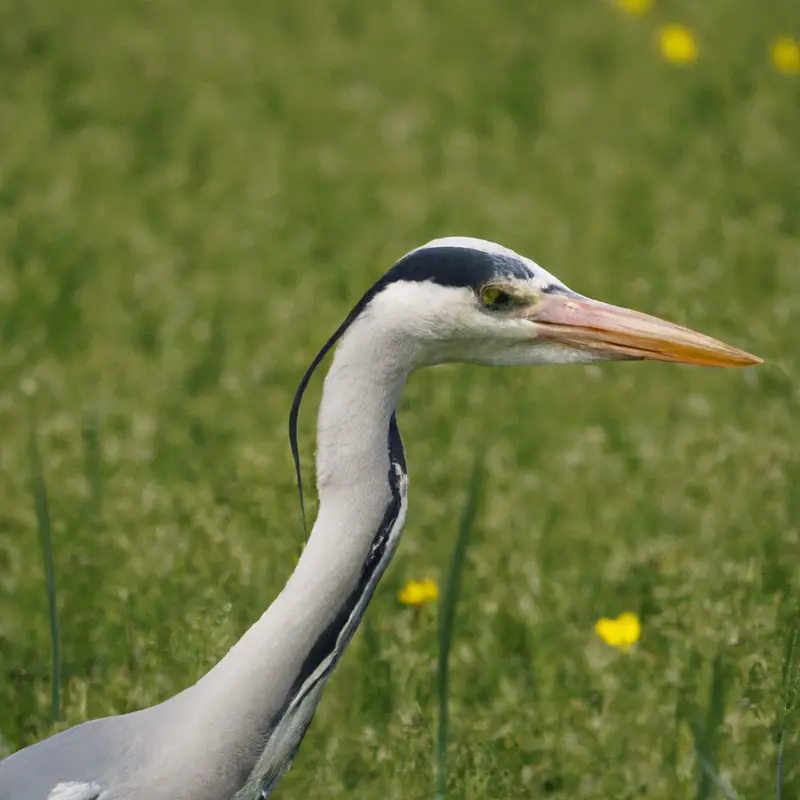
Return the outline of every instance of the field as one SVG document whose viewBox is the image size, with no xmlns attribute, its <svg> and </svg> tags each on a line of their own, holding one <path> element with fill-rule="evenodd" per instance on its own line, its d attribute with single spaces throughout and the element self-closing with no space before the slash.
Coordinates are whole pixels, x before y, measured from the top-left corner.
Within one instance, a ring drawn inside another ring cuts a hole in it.
<svg viewBox="0 0 800 800">
<path fill-rule="evenodd" d="M 451 662 L 448 798 L 764 798 L 776 795 L 778 749 L 783 746 L 781 797 L 800 797 L 800 671 L 787 654 L 800 626 L 800 375 L 800 75 L 781 74 L 769 64 L 768 43 L 800 27 L 796 2 L 666 0 L 641 17 L 599 0 L 567 2 L 401 0 L 304 4 L 210 0 L 106 3 L 9 0 L 0 11 L 0 755 L 85 719 L 144 707 L 174 694 L 208 670 L 274 598 L 296 562 L 302 531 L 285 424 L 294 390 L 308 362 L 370 284 L 403 253 L 432 237 L 461 234 L 496 240 L 535 259 L 579 292 L 685 323 L 765 358 L 758 369 L 721 371 L 651 363 L 505 370 L 451 365 L 413 375 L 398 413 L 411 475 L 410 508 L 401 548 L 333 679 L 278 798 L 418 799 L 433 796 L 437 643 L 435 603 L 408 609 L 396 597 L 408 579 L 445 578 L 476 451 L 486 447 L 486 479 L 462 578 Z M 47 488 L 62 652 L 62 720 L 51 719 L 51 634 L 34 488 L 40 475 Z M 657 27 L 676 20 L 691 28 L 699 45 L 696 63 L 668 64 L 654 45 Z M 599 640 L 594 621 L 626 611 L 641 616 L 641 640 L 625 653 Z M 311 487 L 318 378 L 300 418 L 304 477 Z"/>
</svg>

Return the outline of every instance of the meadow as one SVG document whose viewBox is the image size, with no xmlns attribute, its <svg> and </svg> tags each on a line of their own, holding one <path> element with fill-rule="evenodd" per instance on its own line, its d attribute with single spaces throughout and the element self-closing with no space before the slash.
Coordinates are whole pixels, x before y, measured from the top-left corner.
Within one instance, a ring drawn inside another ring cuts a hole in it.
<svg viewBox="0 0 800 800">
<path fill-rule="evenodd" d="M 293 568 L 303 536 L 287 433 L 290 400 L 307 364 L 365 290 L 403 253 L 437 235 L 471 235 L 498 241 L 535 259 L 577 291 L 684 323 L 765 358 L 758 369 L 721 371 L 652 363 L 504 370 L 452 365 L 413 375 L 397 413 L 410 471 L 410 509 L 400 550 L 328 688 L 294 766 L 273 797 L 392 799 L 432 797 L 436 722 L 437 604 L 406 607 L 397 598 L 406 581 L 445 578 L 476 451 L 485 448 L 486 475 L 464 567 L 451 656 L 448 798 L 800 798 L 800 655 L 790 657 L 800 626 L 800 374 L 800 75 L 781 74 L 769 62 L 768 43 L 800 28 L 796 2 L 665 0 L 640 16 L 600 0 L 566 2 L 399 0 L 313 4 L 209 0 L 105 3 L 7 0 L 0 13 L 0 756 L 86 718 L 135 710 L 175 694 L 207 671 L 271 602 Z M 60 720 L 52 720 L 51 636 L 40 533 L 44 486 L 49 512 L 61 651 Z M 699 50 L 692 64 L 666 62 L 654 43 L 659 25 L 678 21 L 693 31 Z M 642 637 L 626 651 L 600 641 L 594 622 L 623 612 L 639 615 Z M 311 487 L 318 379 L 313 381 L 299 425 L 305 479 Z"/>
</svg>

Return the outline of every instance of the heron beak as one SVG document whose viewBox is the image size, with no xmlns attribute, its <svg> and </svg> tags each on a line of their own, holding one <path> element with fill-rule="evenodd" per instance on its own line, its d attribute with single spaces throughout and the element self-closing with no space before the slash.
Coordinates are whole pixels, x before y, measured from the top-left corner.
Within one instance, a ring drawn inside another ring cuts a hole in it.
<svg viewBox="0 0 800 800">
<path fill-rule="evenodd" d="M 705 335 L 646 314 L 582 297 L 555 293 L 543 295 L 539 303 L 524 315 L 538 325 L 540 339 L 550 340 L 569 346 L 593 351 L 612 360 L 642 359 L 717 367 L 749 366 L 762 363 L 762 359 Z"/>
</svg>

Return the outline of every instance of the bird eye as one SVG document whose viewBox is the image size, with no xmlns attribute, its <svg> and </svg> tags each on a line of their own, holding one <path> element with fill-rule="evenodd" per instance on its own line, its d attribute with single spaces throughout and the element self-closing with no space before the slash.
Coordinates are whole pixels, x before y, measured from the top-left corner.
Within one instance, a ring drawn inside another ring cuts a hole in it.
<svg viewBox="0 0 800 800">
<path fill-rule="evenodd" d="M 500 308 L 506 306 L 511 302 L 512 298 L 510 294 L 494 286 L 483 286 L 480 291 L 480 299 L 485 306 L 493 308 Z"/>
</svg>

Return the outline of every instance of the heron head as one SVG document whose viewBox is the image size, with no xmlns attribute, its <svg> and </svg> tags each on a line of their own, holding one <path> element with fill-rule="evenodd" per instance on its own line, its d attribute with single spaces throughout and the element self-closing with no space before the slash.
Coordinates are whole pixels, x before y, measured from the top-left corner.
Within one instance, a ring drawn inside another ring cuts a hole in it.
<svg viewBox="0 0 800 800">
<path fill-rule="evenodd" d="M 460 361 L 497 365 L 526 365 L 627 360 L 652 360 L 711 366 L 743 366 L 759 364 L 761 359 L 707 336 L 655 317 L 588 298 L 576 293 L 531 260 L 492 242 L 461 237 L 434 240 L 403 257 L 366 296 L 362 315 L 394 329 L 417 349 L 419 365 Z"/>
<path fill-rule="evenodd" d="M 339 379 L 355 373 L 346 367 L 355 362 L 384 374 L 378 380 L 394 382 L 396 388 L 415 367 L 452 362 L 468 362 L 506 366 L 644 359 L 710 366 L 746 366 L 761 363 L 761 359 L 712 338 L 658 318 L 580 296 L 534 262 L 498 244 L 465 237 L 437 239 L 403 256 L 361 299 L 313 359 L 302 378 L 293 401 L 289 419 L 289 432 L 302 505 L 302 488 L 297 440 L 297 421 L 304 392 L 315 369 L 338 342 L 337 358 L 341 357 Z"/>
</svg>

